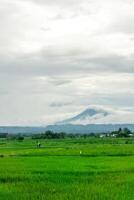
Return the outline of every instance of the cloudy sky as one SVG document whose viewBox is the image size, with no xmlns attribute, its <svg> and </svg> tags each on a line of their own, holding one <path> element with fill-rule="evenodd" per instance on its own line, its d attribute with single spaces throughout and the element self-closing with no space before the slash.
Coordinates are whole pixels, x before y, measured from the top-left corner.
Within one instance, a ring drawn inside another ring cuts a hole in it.
<svg viewBox="0 0 134 200">
<path fill-rule="evenodd" d="M 70 117 L 89 107 L 99 107 L 110 110 L 115 113 L 115 121 L 124 122 L 134 122 L 134 4 L 133 0 L 0 0 L 0 125 L 43 125 L 57 121 Z"/>
</svg>

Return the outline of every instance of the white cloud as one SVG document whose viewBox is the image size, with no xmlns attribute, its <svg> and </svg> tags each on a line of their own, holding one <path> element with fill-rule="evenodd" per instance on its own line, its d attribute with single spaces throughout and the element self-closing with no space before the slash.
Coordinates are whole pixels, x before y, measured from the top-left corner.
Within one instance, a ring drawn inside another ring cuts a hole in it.
<svg viewBox="0 0 134 200">
<path fill-rule="evenodd" d="M 132 24 L 134 18 L 133 9 L 134 5 L 131 0 L 88 0 L 70 0 L 66 1 L 62 0 L 43 0 L 38 1 L 32 0 L 1 0 L 0 13 L 0 25 L 1 29 L 0 40 L 0 107 L 1 113 L 0 124 L 44 124 L 61 119 L 74 114 L 89 106 L 95 105 L 110 108 L 116 107 L 122 109 L 128 106 L 130 110 L 134 107 L 134 81 L 133 77 L 134 69 L 134 30 Z M 131 117 L 126 114 L 126 118 L 120 115 L 119 121 L 124 120 L 129 122 Z"/>
</svg>

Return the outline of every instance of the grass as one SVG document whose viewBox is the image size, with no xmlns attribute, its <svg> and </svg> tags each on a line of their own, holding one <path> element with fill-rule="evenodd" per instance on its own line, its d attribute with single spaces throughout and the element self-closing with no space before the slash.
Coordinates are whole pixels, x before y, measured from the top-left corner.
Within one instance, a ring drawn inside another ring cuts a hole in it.
<svg viewBox="0 0 134 200">
<path fill-rule="evenodd" d="M 134 143 L 133 139 L 126 139 L 99 139 L 90 138 L 86 139 L 76 139 L 54 140 L 41 140 L 42 148 L 37 150 L 35 140 L 27 139 L 23 142 L 0 140 L 0 200 L 109 200 L 130 200 L 134 199 Z M 80 155 L 80 150 L 83 153 Z"/>
</svg>

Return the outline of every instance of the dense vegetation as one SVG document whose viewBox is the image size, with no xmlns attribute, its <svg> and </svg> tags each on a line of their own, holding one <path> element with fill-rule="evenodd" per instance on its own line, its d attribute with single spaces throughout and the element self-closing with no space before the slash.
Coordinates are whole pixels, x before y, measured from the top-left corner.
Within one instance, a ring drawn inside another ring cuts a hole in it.
<svg viewBox="0 0 134 200">
<path fill-rule="evenodd" d="M 134 199 L 134 139 L 132 138 L 115 138 L 109 137 L 101 138 L 93 137 L 83 138 L 75 137 L 77 138 L 53 139 L 41 139 L 35 140 L 28 138 L 26 138 L 20 142 L 18 139 L 13 140 L 9 139 L 0 139 L 0 199 L 3 200 L 71 200 L 108 200 L 106 199 L 115 200 L 130 200 Z M 37 142 L 41 142 L 41 148 L 37 148 Z"/>
</svg>

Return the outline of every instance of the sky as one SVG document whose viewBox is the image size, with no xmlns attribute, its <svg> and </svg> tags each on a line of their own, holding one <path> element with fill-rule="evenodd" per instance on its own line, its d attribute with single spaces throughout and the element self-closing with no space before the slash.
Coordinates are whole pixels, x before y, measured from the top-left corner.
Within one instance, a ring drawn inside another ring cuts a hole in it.
<svg viewBox="0 0 134 200">
<path fill-rule="evenodd" d="M 102 108 L 110 111 L 115 114 L 110 119 L 110 123 L 119 122 L 134 123 L 134 11 L 134 0 L 36 0 L 1 0 L 0 3 L 0 114 L 0 125 L 45 125 L 71 117 L 87 108 Z"/>
</svg>

